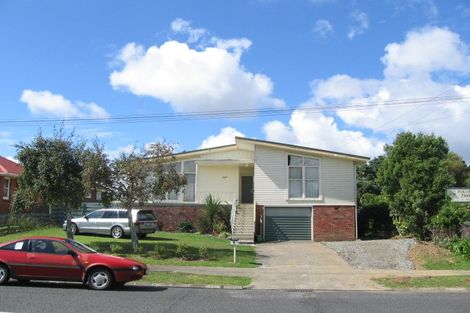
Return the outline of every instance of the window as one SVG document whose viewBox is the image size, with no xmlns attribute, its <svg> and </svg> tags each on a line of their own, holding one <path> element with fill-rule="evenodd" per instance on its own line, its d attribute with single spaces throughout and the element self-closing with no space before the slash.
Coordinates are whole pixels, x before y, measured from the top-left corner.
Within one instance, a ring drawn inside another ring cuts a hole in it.
<svg viewBox="0 0 470 313">
<path fill-rule="evenodd" d="M 184 188 L 183 195 L 184 193 L 184 199 L 182 199 L 186 202 L 194 202 L 195 200 L 195 196 L 196 170 L 196 166 L 195 161 L 185 161 L 184 164 L 184 175 L 186 179 L 186 184 Z"/>
<path fill-rule="evenodd" d="M 186 185 L 183 187 L 182 192 L 176 193 L 178 192 L 171 192 L 167 194 L 166 199 L 168 201 L 175 201 L 194 202 L 195 200 L 196 171 L 196 162 L 193 160 L 188 161 L 172 163 L 174 167 L 176 172 L 180 174 L 184 174 L 186 181 Z M 168 171 L 170 166 L 166 163 L 163 167 L 163 171 Z"/>
<path fill-rule="evenodd" d="M 7 245 L 0 248 L 0 250 L 21 251 L 26 251 L 27 249 L 27 245 L 28 241 L 26 240 L 21 240 L 23 241 L 18 241 Z"/>
<path fill-rule="evenodd" d="M 128 211 L 126 210 L 120 210 L 119 213 L 119 218 L 124 218 L 128 219 Z"/>
<path fill-rule="evenodd" d="M 106 211 L 105 211 L 102 217 L 102 218 L 107 219 L 113 219 L 118 218 L 118 214 L 116 210 L 108 210 Z"/>
<path fill-rule="evenodd" d="M 5 200 L 9 200 L 10 196 L 10 179 L 9 177 L 5 177 L 4 179 L 3 190 L 3 199 Z"/>
<path fill-rule="evenodd" d="M 100 210 L 96 211 L 95 211 L 87 215 L 88 218 L 101 218 L 103 215 L 104 211 Z"/>
<path fill-rule="evenodd" d="M 319 198 L 319 160 L 315 158 L 304 157 L 302 156 L 288 155 L 288 166 L 289 194 L 289 198 Z"/>
<path fill-rule="evenodd" d="M 32 239 L 31 242 L 31 252 L 38 253 L 46 253 L 63 255 L 67 254 L 69 248 L 68 248 L 62 243 L 55 240 L 41 239 Z"/>
</svg>

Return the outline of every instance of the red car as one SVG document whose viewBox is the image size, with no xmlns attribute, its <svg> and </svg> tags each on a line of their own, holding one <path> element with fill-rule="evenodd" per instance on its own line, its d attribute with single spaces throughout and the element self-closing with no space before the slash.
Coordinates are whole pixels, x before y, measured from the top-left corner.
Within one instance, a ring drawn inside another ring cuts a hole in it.
<svg viewBox="0 0 470 313">
<path fill-rule="evenodd" d="M 10 277 L 22 282 L 34 280 L 74 281 L 83 283 L 96 290 L 103 290 L 115 286 L 121 286 L 127 282 L 140 279 L 147 273 L 147 266 L 143 263 L 128 259 L 99 253 L 76 241 L 68 239 L 53 237 L 29 237 L 0 244 L 0 285 L 6 283 Z"/>
</svg>

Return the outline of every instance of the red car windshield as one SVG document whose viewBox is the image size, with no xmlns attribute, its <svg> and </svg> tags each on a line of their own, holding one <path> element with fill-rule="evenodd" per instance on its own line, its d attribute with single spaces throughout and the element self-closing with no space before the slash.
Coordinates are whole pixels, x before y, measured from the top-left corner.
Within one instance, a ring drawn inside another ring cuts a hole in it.
<svg viewBox="0 0 470 313">
<path fill-rule="evenodd" d="M 78 242 L 74 240 L 69 239 L 65 239 L 66 242 L 71 245 L 77 250 L 82 253 L 97 253 L 96 251 L 83 244 Z"/>
</svg>

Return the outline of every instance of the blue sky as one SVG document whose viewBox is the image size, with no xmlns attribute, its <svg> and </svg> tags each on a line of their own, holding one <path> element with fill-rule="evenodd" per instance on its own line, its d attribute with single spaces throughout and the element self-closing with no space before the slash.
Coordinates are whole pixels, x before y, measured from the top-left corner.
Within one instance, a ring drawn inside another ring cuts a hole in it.
<svg viewBox="0 0 470 313">
<path fill-rule="evenodd" d="M 432 133 L 445 137 L 451 148 L 470 162 L 470 141 L 461 134 L 470 133 L 470 5 L 465 1 L 404 0 L 400 1 L 283 0 L 207 1 L 0 1 L 0 156 L 15 157 L 14 143 L 30 141 L 40 129 L 46 134 L 63 119 L 65 127 L 88 139 L 99 137 L 111 157 L 135 144 L 140 145 L 164 139 L 177 145 L 179 151 L 232 143 L 234 135 L 284 142 L 375 157 L 382 153 L 384 144 L 391 143 L 397 133 L 404 130 Z M 233 112 L 200 121 L 194 119 L 194 112 L 215 112 Z M 185 114 L 190 117 L 164 121 L 161 114 Z M 240 118 L 240 112 L 250 112 L 249 116 Z M 126 117 L 125 122 L 117 122 L 116 117 Z M 144 123 L 141 117 L 153 117 Z"/>
</svg>

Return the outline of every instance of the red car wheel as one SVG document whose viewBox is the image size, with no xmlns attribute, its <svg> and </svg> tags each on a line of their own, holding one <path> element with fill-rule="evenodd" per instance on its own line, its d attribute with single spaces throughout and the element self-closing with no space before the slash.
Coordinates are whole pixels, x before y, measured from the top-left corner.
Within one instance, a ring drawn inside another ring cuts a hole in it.
<svg viewBox="0 0 470 313">
<path fill-rule="evenodd" d="M 0 285 L 4 284 L 5 283 L 9 280 L 9 272 L 8 268 L 5 264 L 1 264 L 0 262 Z"/>
</svg>

